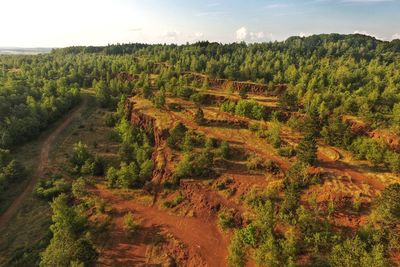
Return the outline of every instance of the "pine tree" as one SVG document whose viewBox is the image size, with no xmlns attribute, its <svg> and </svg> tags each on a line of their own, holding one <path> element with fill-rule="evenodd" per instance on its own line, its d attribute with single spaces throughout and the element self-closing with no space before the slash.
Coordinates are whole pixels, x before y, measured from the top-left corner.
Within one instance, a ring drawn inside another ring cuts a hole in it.
<svg viewBox="0 0 400 267">
<path fill-rule="evenodd" d="M 200 108 L 198 108 L 196 113 L 195 116 L 195 120 L 197 124 L 201 125 L 205 123 L 204 113 L 202 109 Z"/>
<path fill-rule="evenodd" d="M 299 160 L 305 163 L 312 165 L 317 161 L 317 155 L 316 157 L 317 148 L 317 144 L 314 135 L 310 134 L 307 134 L 298 146 L 297 151 L 297 153 Z"/>
</svg>

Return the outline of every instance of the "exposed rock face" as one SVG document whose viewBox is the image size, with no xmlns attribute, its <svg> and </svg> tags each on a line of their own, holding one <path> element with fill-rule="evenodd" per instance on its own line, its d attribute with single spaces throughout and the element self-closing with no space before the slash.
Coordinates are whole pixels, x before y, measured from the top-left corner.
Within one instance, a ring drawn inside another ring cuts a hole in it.
<svg viewBox="0 0 400 267">
<path fill-rule="evenodd" d="M 172 176 L 172 172 L 168 165 L 167 157 L 169 150 L 168 146 L 166 144 L 166 140 L 169 134 L 168 129 L 161 129 L 157 126 L 156 119 L 150 116 L 145 114 L 138 109 L 134 109 L 134 102 L 130 100 L 127 100 L 126 106 L 128 117 L 128 121 L 132 124 L 139 127 L 148 132 L 152 131 L 154 139 L 154 151 L 152 156 L 155 166 L 153 173 L 153 182 L 162 182 L 168 180 Z"/>
<path fill-rule="evenodd" d="M 343 118 L 344 122 L 348 125 L 354 134 L 359 135 L 364 135 L 374 139 L 383 141 L 386 144 L 392 149 L 398 152 L 400 152 L 400 136 L 397 135 L 387 130 L 377 129 L 373 131 L 371 129 L 366 123 L 356 118 L 349 116 L 344 116 Z"/>
<path fill-rule="evenodd" d="M 195 80 L 199 82 L 203 82 L 207 77 L 208 79 L 209 86 L 214 87 L 220 87 L 227 88 L 228 86 L 232 86 L 234 91 L 239 91 L 244 88 L 250 93 L 255 94 L 263 94 L 267 92 L 270 95 L 279 95 L 283 93 L 287 88 L 287 84 L 279 84 L 275 86 L 273 90 L 270 89 L 267 84 L 264 84 L 246 81 L 233 81 L 226 79 L 215 78 L 211 78 L 199 73 L 188 72 L 187 74 L 192 75 Z"/>
<path fill-rule="evenodd" d="M 357 135 L 367 135 L 370 130 L 368 126 L 363 122 L 353 117 L 349 116 L 343 116 L 343 120 L 350 128 L 353 133 Z"/>
<path fill-rule="evenodd" d="M 120 72 L 122 73 L 118 73 L 115 77 L 120 80 L 125 81 L 134 81 L 138 79 L 137 75 L 126 73 L 128 72 Z"/>
<path fill-rule="evenodd" d="M 381 140 L 387 144 L 390 148 L 398 152 L 400 152 L 400 136 L 397 135 L 393 133 L 376 130 L 374 131 L 369 133 L 369 136 L 372 138 Z"/>
</svg>

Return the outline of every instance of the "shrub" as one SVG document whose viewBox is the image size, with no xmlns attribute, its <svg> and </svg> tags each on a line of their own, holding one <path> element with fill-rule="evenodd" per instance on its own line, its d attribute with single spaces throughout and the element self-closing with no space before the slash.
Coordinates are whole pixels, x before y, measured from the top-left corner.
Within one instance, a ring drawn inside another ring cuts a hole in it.
<svg viewBox="0 0 400 267">
<path fill-rule="evenodd" d="M 45 200 L 49 201 L 58 196 L 62 193 L 66 193 L 70 191 L 71 189 L 71 184 L 66 182 L 65 180 L 56 175 L 55 175 L 48 179 L 40 179 L 34 191 L 34 195 L 39 198 Z"/>
<path fill-rule="evenodd" d="M 220 146 L 220 148 L 219 153 L 222 159 L 226 159 L 225 160 L 230 158 L 230 147 L 228 142 L 224 141 L 223 141 Z"/>
<path fill-rule="evenodd" d="M 385 163 L 391 171 L 396 173 L 400 173 L 400 153 L 398 153 L 391 151 L 386 151 L 385 157 L 384 162 L 385 160 Z"/>
<path fill-rule="evenodd" d="M 400 223 L 400 183 L 395 183 L 397 184 L 392 184 L 388 186 L 382 191 L 381 196 L 377 200 L 375 206 L 374 213 L 376 220 L 386 225 L 395 225 Z"/>
<path fill-rule="evenodd" d="M 236 103 L 232 101 L 226 101 L 222 103 L 220 107 L 220 110 L 224 112 L 233 113 L 231 114 L 235 113 Z"/>
<path fill-rule="evenodd" d="M 280 136 L 281 129 L 280 124 L 277 120 L 273 121 L 267 131 L 267 139 L 269 143 L 273 145 L 274 148 L 278 148 L 280 147 L 282 142 Z"/>
<path fill-rule="evenodd" d="M 271 173 L 276 175 L 276 174 L 280 173 L 281 170 L 278 164 L 271 160 L 270 160 L 265 163 L 265 168 L 267 172 Z"/>
<path fill-rule="evenodd" d="M 130 212 L 128 212 L 128 213 L 124 215 L 123 222 L 123 227 L 126 233 L 127 233 L 130 235 L 131 235 L 135 234 L 138 230 L 139 226 L 135 221 L 132 213 Z"/>
<path fill-rule="evenodd" d="M 295 149 L 294 148 L 290 146 L 285 146 L 287 147 L 282 147 L 278 149 L 278 154 L 283 157 L 287 157 L 290 158 L 296 156 L 297 153 Z"/>
<path fill-rule="evenodd" d="M 186 128 L 187 127 L 180 122 L 174 127 L 174 128 L 169 131 L 169 137 L 167 138 L 167 142 L 168 146 L 174 149 L 177 149 L 181 143 L 188 129 Z"/>
<path fill-rule="evenodd" d="M 182 87 L 178 89 L 177 94 L 178 97 L 186 99 L 189 99 L 194 92 L 195 91 L 191 88 L 186 87 Z"/>
<path fill-rule="evenodd" d="M 372 266 L 381 267 L 388 266 L 389 263 L 385 255 L 385 251 L 382 244 L 372 246 L 372 250 L 368 251 L 366 244 L 357 236 L 356 238 L 350 239 L 345 240 L 344 242 L 333 247 L 330 257 L 330 264 L 333 266 L 343 267 Z"/>
<path fill-rule="evenodd" d="M 232 210 L 225 210 L 227 209 L 220 211 L 218 215 L 218 224 L 221 228 L 222 230 L 226 230 L 226 229 L 235 227 L 236 226 L 234 216 L 234 211 Z"/>
<path fill-rule="evenodd" d="M 316 140 L 314 136 L 310 134 L 307 134 L 300 143 L 297 148 L 297 155 L 300 161 L 312 165 L 317 161 L 317 154 L 316 156 L 317 149 L 317 145 Z"/>
<path fill-rule="evenodd" d="M 229 266 L 234 267 L 244 267 L 246 263 L 246 252 L 244 248 L 244 244 L 242 234 L 240 230 L 236 230 L 234 234 L 229 245 L 228 250 L 228 260 Z"/>
<path fill-rule="evenodd" d="M 86 184 L 85 180 L 81 177 L 72 183 L 72 193 L 75 198 L 79 198 L 84 196 L 87 195 Z"/>
<path fill-rule="evenodd" d="M 200 108 L 198 108 L 195 115 L 195 122 L 200 125 L 203 125 L 205 122 L 206 121 L 204 117 L 204 113 L 202 109 Z"/>
<path fill-rule="evenodd" d="M 166 201 L 163 203 L 164 207 L 169 208 L 173 208 L 177 206 L 181 203 L 183 202 L 184 198 L 185 197 L 181 194 L 179 194 L 174 200 L 170 201 Z"/>
<path fill-rule="evenodd" d="M 113 113 L 109 112 L 110 113 L 106 113 L 106 116 L 105 114 L 104 119 L 106 126 L 110 127 L 114 127 L 116 124 L 118 120 L 117 115 Z"/>
<path fill-rule="evenodd" d="M 209 176 L 213 173 L 213 157 L 214 157 L 212 153 L 206 150 L 202 152 L 196 152 L 184 155 L 183 159 L 179 162 L 176 168 L 174 176 L 178 179 L 185 178 L 201 178 Z"/>
<path fill-rule="evenodd" d="M 265 167 L 265 163 L 264 160 L 260 157 L 254 154 L 250 155 L 246 163 L 246 166 L 249 171 L 253 171 L 262 169 Z"/>
</svg>

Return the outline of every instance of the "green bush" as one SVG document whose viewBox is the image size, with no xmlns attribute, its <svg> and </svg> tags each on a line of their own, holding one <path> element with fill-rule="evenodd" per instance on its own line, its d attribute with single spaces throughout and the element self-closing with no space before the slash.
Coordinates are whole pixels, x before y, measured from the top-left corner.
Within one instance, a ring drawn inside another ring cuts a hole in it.
<svg viewBox="0 0 400 267">
<path fill-rule="evenodd" d="M 173 208 L 177 206 L 181 203 L 183 202 L 184 198 L 185 197 L 181 194 L 179 194 L 174 200 L 170 201 L 166 201 L 163 203 L 164 207 L 169 208 Z"/>
<path fill-rule="evenodd" d="M 243 267 L 245 266 L 247 261 L 246 258 L 246 251 L 244 248 L 244 244 L 242 235 L 240 230 L 236 230 L 232 238 L 228 248 L 228 262 L 229 266 L 234 267 Z"/>
<path fill-rule="evenodd" d="M 187 129 L 185 125 L 180 122 L 177 125 L 169 131 L 169 137 L 167 138 L 167 142 L 168 146 L 174 149 L 178 149 L 188 129 Z"/>
<path fill-rule="evenodd" d="M 290 158 L 296 156 L 297 153 L 295 149 L 294 148 L 290 146 L 285 146 L 287 147 L 282 147 L 278 149 L 278 154 L 283 157 L 287 157 Z"/>
<path fill-rule="evenodd" d="M 123 220 L 123 227 L 126 233 L 130 235 L 136 234 L 138 230 L 139 226 L 135 221 L 132 213 L 130 212 L 128 212 L 128 213 L 124 215 Z"/>
<path fill-rule="evenodd" d="M 220 211 L 218 215 L 218 223 L 219 227 L 223 230 L 225 230 L 229 228 L 234 228 L 236 225 L 233 210 L 229 210 L 225 209 L 225 210 Z"/>
<path fill-rule="evenodd" d="M 221 157 L 221 158 L 226 160 L 229 159 L 231 154 L 230 149 L 229 143 L 225 141 L 222 141 L 219 149 L 219 153 Z"/>
<path fill-rule="evenodd" d="M 50 178 L 46 179 L 44 178 L 39 180 L 39 181 L 34 190 L 34 195 L 39 198 L 45 200 L 49 201 L 58 196 L 62 193 L 65 193 L 70 192 L 71 188 L 71 184 L 62 179 L 58 175 L 54 175 Z"/>
</svg>

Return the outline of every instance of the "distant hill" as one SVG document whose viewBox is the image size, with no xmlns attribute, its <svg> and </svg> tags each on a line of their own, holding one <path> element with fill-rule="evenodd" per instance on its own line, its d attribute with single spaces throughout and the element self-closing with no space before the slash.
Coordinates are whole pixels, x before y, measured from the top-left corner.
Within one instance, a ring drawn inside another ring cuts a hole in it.
<svg viewBox="0 0 400 267">
<path fill-rule="evenodd" d="M 12 55 L 19 54 L 26 54 L 30 55 L 35 54 L 47 53 L 51 52 L 52 48 L 28 48 L 10 47 L 0 47 L 0 54 L 14 54 Z"/>
</svg>

